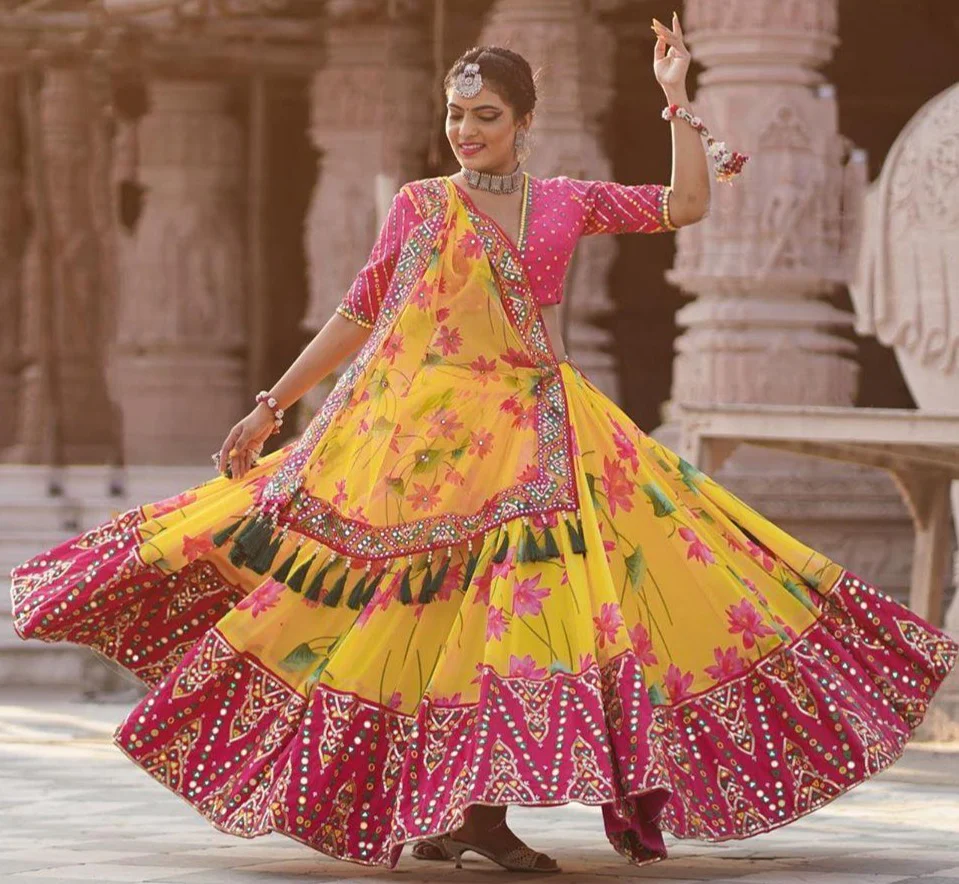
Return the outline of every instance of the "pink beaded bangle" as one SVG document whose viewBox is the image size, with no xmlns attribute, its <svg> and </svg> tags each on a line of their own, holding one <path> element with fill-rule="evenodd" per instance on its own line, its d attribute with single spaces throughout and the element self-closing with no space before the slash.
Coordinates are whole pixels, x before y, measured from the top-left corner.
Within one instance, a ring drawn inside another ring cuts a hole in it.
<svg viewBox="0 0 959 884">
<path fill-rule="evenodd" d="M 283 422 L 284 410 L 278 407 L 278 403 L 276 399 L 266 391 L 261 391 L 256 395 L 255 400 L 258 404 L 265 404 L 273 414 L 274 424 L 273 434 L 278 434 Z"/>
<path fill-rule="evenodd" d="M 706 152 L 713 160 L 716 179 L 722 182 L 729 182 L 742 171 L 743 166 L 748 159 L 748 155 L 730 150 L 724 142 L 718 141 L 711 136 L 702 119 L 692 114 L 685 108 L 679 105 L 672 104 L 662 110 L 662 117 L 669 122 L 676 118 L 686 122 L 706 140 Z"/>
</svg>

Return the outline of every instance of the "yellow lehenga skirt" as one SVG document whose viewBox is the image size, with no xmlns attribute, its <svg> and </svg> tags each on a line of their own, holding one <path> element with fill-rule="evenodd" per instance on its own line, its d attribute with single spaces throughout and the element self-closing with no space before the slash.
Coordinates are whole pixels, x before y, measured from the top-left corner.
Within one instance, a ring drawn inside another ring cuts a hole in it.
<svg viewBox="0 0 959 884">
<path fill-rule="evenodd" d="M 246 837 L 280 831 L 335 857 L 393 866 L 406 842 L 452 830 L 471 804 L 552 805 L 573 801 L 600 806 L 612 846 L 637 864 L 665 857 L 662 833 L 712 840 L 746 837 L 778 827 L 826 803 L 896 760 L 959 651 L 953 640 L 878 590 L 777 527 L 708 476 L 638 429 L 571 361 L 552 359 L 539 314 L 504 239 L 451 193 L 432 192 L 439 209 L 418 233 L 369 339 L 303 437 L 270 455 L 240 481 L 219 477 L 165 501 L 142 506 L 31 560 L 14 571 L 14 617 L 22 636 L 86 644 L 137 674 L 150 690 L 116 732 L 124 753 L 223 830 Z"/>
</svg>

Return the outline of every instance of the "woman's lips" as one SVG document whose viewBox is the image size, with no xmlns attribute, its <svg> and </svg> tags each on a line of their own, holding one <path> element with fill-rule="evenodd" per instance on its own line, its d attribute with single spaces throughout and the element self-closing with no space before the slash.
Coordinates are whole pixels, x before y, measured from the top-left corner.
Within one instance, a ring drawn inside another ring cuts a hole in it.
<svg viewBox="0 0 959 884">
<path fill-rule="evenodd" d="M 459 147 L 460 152 L 465 155 L 470 156 L 474 155 L 483 149 L 484 145 L 467 143 L 468 144 L 460 144 Z"/>
</svg>

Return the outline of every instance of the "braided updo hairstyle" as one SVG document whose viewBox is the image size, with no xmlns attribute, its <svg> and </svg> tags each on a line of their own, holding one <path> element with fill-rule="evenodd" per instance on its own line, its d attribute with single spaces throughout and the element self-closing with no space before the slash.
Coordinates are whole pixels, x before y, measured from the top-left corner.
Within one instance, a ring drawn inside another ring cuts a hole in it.
<svg viewBox="0 0 959 884">
<path fill-rule="evenodd" d="M 520 54 L 504 47 L 494 46 L 476 46 L 464 52 L 451 67 L 444 80 L 444 89 L 447 93 L 452 87 L 455 79 L 467 64 L 478 63 L 484 85 L 488 86 L 510 105 L 518 120 L 533 111 L 537 100 L 537 93 L 534 75 L 529 62 Z"/>
</svg>

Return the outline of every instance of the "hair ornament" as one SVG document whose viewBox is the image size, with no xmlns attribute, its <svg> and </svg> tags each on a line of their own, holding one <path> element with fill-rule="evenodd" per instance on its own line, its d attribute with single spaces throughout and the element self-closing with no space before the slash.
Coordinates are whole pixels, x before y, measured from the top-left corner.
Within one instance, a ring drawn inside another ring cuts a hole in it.
<svg viewBox="0 0 959 884">
<path fill-rule="evenodd" d="M 461 96 L 465 98 L 473 98 L 483 89 L 483 81 L 479 65 L 474 62 L 465 65 L 462 71 L 454 78 L 454 89 Z"/>
</svg>

